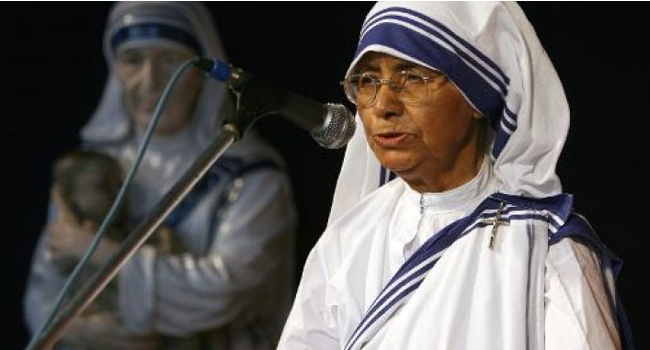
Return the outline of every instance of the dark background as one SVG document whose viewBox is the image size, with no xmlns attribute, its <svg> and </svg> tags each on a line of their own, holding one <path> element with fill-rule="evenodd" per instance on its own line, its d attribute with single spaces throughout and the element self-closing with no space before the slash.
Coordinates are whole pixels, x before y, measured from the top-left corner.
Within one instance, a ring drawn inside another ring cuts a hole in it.
<svg viewBox="0 0 650 350">
<path fill-rule="evenodd" d="M 631 320 L 638 350 L 650 346 L 647 333 L 649 322 L 643 319 L 650 311 L 648 298 L 644 298 L 643 288 L 649 283 L 645 260 L 648 231 L 643 221 L 648 213 L 649 178 L 641 167 L 648 157 L 648 110 L 650 70 L 647 66 L 648 33 L 647 19 L 650 9 L 649 3 L 522 3 L 562 80 L 572 109 L 571 131 L 558 167 L 566 192 L 574 194 L 576 209 L 587 216 L 604 241 L 626 261 L 619 281 L 619 290 Z M 0 253 L 2 272 L 2 349 L 21 349 L 28 340 L 22 318 L 22 296 L 32 250 L 44 221 L 53 159 L 78 145 L 77 133 L 96 107 L 107 75 L 101 46 L 104 23 L 111 3 L 3 3 L 0 7 L 2 81 L 2 156 L 3 204 L 2 217 L 4 240 Z M 344 97 L 338 84 L 353 54 L 359 29 L 371 3 L 299 3 L 238 3 L 217 2 L 208 4 L 216 19 L 218 29 L 231 62 L 308 97 L 320 101 L 344 102 Z M 297 266 L 301 268 L 307 253 L 325 226 L 332 194 L 343 152 L 320 149 L 306 134 L 282 120 L 269 119 L 261 122 L 261 130 L 280 150 L 287 160 L 301 219 Z"/>
</svg>

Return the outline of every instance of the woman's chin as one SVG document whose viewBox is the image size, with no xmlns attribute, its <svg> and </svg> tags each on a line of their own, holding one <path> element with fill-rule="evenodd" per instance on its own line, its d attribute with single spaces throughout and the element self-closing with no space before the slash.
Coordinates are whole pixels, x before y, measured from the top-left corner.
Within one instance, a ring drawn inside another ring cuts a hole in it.
<svg viewBox="0 0 650 350">
<path fill-rule="evenodd" d="M 390 170 L 396 173 L 407 173 L 413 170 L 417 163 L 412 155 L 406 154 L 403 152 L 390 151 L 384 153 L 379 156 L 380 163 L 385 167 Z"/>
</svg>

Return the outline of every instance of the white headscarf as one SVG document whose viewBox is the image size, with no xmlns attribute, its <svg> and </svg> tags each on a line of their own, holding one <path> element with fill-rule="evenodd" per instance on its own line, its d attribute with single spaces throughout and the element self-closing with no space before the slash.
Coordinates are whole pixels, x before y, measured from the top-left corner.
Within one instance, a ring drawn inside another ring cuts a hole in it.
<svg viewBox="0 0 650 350">
<path fill-rule="evenodd" d="M 104 35 L 104 55 L 109 67 L 109 77 L 102 98 L 96 111 L 82 130 L 81 135 L 83 141 L 98 142 L 120 141 L 131 133 L 131 123 L 121 99 L 122 91 L 114 69 L 115 57 L 113 42 L 116 36 L 131 28 L 137 27 L 144 28 L 148 25 L 169 28 L 174 35 L 162 35 L 158 32 L 143 32 L 139 35 L 131 36 L 121 41 L 119 45 L 128 45 L 138 47 L 150 45 L 186 46 L 204 57 L 217 57 L 226 61 L 225 56 L 208 10 L 201 3 L 185 2 L 119 2 L 111 9 Z M 194 111 L 194 115 L 190 126 L 192 135 L 198 139 L 199 144 L 204 145 L 214 136 L 217 127 L 222 121 L 217 119 L 225 113 L 218 113 L 226 97 L 226 86 L 212 79 L 205 79 Z M 203 52 L 196 52 L 198 46 Z"/>
<path fill-rule="evenodd" d="M 357 51 L 346 75 L 350 74 L 361 57 L 368 52 L 380 52 L 433 69 L 441 71 L 450 79 L 474 108 L 489 119 L 495 135 L 490 154 L 495 175 L 499 183 L 498 191 L 507 194 L 538 198 L 561 194 L 561 183 L 555 172 L 555 167 L 565 141 L 569 125 L 569 107 L 560 81 L 533 28 L 518 5 L 513 2 L 388 2 L 376 4 L 367 16 L 362 28 Z M 329 220 L 331 222 L 364 197 L 385 182 L 387 176 L 373 152 L 367 145 L 363 128 L 357 114 L 357 131 L 347 148 L 337 185 Z"/>
</svg>

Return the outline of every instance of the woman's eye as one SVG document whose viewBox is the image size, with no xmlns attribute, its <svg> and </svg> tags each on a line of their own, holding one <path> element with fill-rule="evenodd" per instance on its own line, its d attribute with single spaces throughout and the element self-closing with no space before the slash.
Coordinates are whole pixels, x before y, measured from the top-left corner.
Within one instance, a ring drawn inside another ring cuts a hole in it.
<svg viewBox="0 0 650 350">
<path fill-rule="evenodd" d="M 423 83 L 424 80 L 422 76 L 420 75 L 415 74 L 411 73 L 408 73 L 406 76 L 406 82 L 410 84 L 418 84 Z"/>
<path fill-rule="evenodd" d="M 366 86 L 373 85 L 377 80 L 378 82 L 379 78 L 375 76 L 371 75 L 364 75 L 360 77 L 359 81 L 359 85 L 362 86 Z"/>
</svg>

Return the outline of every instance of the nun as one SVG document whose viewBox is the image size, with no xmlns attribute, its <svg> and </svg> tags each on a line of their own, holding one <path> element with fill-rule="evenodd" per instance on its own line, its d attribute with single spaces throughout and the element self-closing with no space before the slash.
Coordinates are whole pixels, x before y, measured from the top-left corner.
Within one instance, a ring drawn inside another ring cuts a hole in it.
<svg viewBox="0 0 650 350">
<path fill-rule="evenodd" d="M 632 349 L 632 344 L 622 306 L 618 303 L 614 282 L 620 263 L 598 238 L 586 219 L 572 209 L 572 196 L 564 193 L 555 168 L 569 129 L 569 108 L 560 80 L 523 11 L 515 2 L 401 2 L 377 4 L 371 9 L 361 29 L 358 46 L 342 84 L 350 101 L 356 105 L 359 128 L 347 149 L 338 181 L 327 228 L 308 257 L 294 304 L 280 341 L 279 349 L 443 349 L 447 350 L 596 349 Z"/>
</svg>

